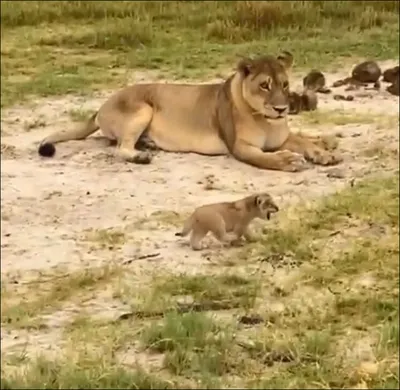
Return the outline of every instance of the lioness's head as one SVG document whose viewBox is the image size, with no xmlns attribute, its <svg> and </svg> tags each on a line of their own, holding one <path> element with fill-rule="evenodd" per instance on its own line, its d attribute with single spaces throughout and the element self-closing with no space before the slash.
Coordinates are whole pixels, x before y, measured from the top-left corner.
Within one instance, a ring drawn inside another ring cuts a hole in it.
<svg viewBox="0 0 400 390">
<path fill-rule="evenodd" d="M 271 119 L 275 119 L 284 117 L 288 114 L 289 108 L 289 82 L 287 72 L 293 64 L 293 56 L 288 52 L 284 52 L 277 57 L 269 56 L 265 56 L 254 59 L 245 58 L 240 61 L 238 65 L 238 70 L 242 77 L 242 90 L 243 98 L 251 108 L 255 111 L 255 115 L 259 114 Z"/>
<path fill-rule="evenodd" d="M 271 214 L 275 213 L 279 211 L 279 208 L 273 200 L 271 195 L 267 193 L 262 193 L 254 196 L 254 202 L 253 204 L 257 209 L 261 218 L 268 219 L 269 221 Z"/>
</svg>

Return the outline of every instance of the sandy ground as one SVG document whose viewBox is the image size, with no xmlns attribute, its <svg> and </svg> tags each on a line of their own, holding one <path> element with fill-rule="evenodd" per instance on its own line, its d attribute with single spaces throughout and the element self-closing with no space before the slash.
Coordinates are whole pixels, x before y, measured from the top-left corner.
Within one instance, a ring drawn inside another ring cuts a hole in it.
<svg viewBox="0 0 400 390">
<path fill-rule="evenodd" d="M 131 265 L 139 272 L 150 272 L 154 267 L 176 271 L 196 272 L 209 265 L 219 246 L 211 237 L 204 244 L 211 244 L 210 249 L 200 252 L 191 252 L 186 239 L 177 239 L 174 235 L 176 228 L 162 222 L 162 218 L 179 219 L 174 213 L 189 213 L 195 206 L 214 201 L 234 200 L 255 191 L 269 191 L 282 206 L 328 194 L 365 175 L 398 169 L 398 127 L 378 127 L 372 124 L 334 126 L 328 125 L 303 127 L 298 116 L 290 116 L 291 128 L 313 134 L 334 134 L 340 131 L 339 150 L 345 160 L 332 171 L 332 167 L 315 166 L 301 173 L 263 171 L 236 161 L 230 157 L 208 157 L 191 154 L 158 153 L 150 165 L 137 165 L 115 161 L 107 155 L 112 151 L 98 134 L 84 141 L 76 141 L 60 144 L 54 159 L 42 159 L 37 154 L 37 144 L 46 135 L 56 130 L 74 126 L 68 114 L 71 109 L 97 109 L 108 94 L 89 99 L 78 97 L 64 97 L 37 101 L 27 106 L 14 107 L 3 111 L 1 119 L 2 142 L 1 169 L 1 270 L 3 282 L 17 277 L 20 282 L 34 277 L 39 272 L 62 266 L 70 270 L 85 267 L 92 267 L 112 260 L 122 262 L 137 256 L 159 253 L 156 258 L 138 261 Z M 381 91 L 348 92 L 356 96 L 352 102 L 334 100 L 332 95 L 320 95 L 319 109 L 345 109 L 352 113 L 399 114 L 399 99 L 385 91 L 386 84 L 383 82 Z M 110 229 L 125 233 L 124 243 L 112 249 L 97 247 L 87 240 L 87 229 Z M 385 162 L 375 156 L 366 156 L 361 152 L 375 145 L 384 145 L 387 151 L 393 150 L 395 157 Z M 24 129 L 24 124 L 41 121 L 41 127 L 28 130 Z M 331 74 L 327 77 L 329 85 L 343 75 Z M 208 189 L 206 183 L 214 176 L 214 189 Z M 344 88 L 336 88 L 333 93 L 341 93 Z M 383 69 L 393 64 L 388 62 L 382 64 Z M 142 224 L 143 218 L 150 218 L 149 222 Z M 357 97 L 360 92 L 370 96 Z"/>
</svg>

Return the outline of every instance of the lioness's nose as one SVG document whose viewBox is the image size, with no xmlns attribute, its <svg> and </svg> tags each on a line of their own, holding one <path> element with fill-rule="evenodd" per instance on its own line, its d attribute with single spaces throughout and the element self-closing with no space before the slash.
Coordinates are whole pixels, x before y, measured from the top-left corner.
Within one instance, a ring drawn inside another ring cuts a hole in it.
<svg viewBox="0 0 400 390">
<path fill-rule="evenodd" d="M 273 106 L 274 110 L 279 114 L 282 114 L 287 108 L 287 106 Z"/>
</svg>

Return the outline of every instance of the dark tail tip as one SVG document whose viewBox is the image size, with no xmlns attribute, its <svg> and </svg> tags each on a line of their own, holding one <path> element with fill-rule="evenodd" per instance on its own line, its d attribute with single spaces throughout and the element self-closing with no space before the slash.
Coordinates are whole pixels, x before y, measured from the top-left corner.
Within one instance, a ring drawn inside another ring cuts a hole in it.
<svg viewBox="0 0 400 390">
<path fill-rule="evenodd" d="M 38 151 L 39 155 L 43 156 L 44 157 L 53 157 L 55 153 L 56 150 L 54 144 L 50 143 L 45 143 L 40 145 Z"/>
<path fill-rule="evenodd" d="M 182 233 L 181 232 L 177 232 L 176 234 L 175 232 L 175 236 L 181 237 L 182 235 Z"/>
</svg>

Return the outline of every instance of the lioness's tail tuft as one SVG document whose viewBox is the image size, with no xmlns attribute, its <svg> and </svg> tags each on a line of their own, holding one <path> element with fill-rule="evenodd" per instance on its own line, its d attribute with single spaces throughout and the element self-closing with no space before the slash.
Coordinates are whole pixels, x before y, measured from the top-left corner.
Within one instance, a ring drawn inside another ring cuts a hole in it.
<svg viewBox="0 0 400 390">
<path fill-rule="evenodd" d="M 181 237 L 182 235 L 182 233 L 181 232 L 177 232 L 176 234 L 175 232 L 175 236 Z"/>
<path fill-rule="evenodd" d="M 39 146 L 38 151 L 39 155 L 43 156 L 44 157 L 53 157 L 56 151 L 54 144 L 50 143 L 44 143 Z"/>
</svg>

